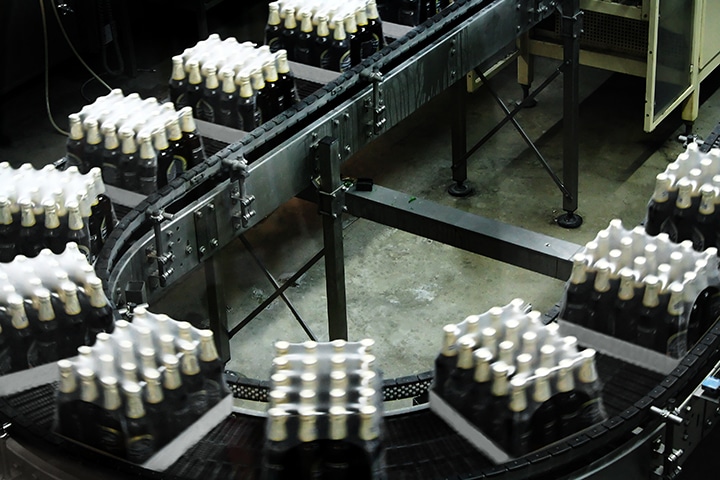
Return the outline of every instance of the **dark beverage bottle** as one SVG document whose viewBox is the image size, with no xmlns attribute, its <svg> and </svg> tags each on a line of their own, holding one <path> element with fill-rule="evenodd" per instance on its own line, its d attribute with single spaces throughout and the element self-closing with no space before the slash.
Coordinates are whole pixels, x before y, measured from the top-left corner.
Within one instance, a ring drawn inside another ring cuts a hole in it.
<svg viewBox="0 0 720 480">
<path fill-rule="evenodd" d="M 19 252 L 27 257 L 32 258 L 36 257 L 44 246 L 43 241 L 43 227 L 36 222 L 36 217 L 33 208 L 32 202 L 29 198 L 19 199 L 18 205 L 20 206 L 21 218 L 20 228 L 18 234 L 18 242 Z"/>
<path fill-rule="evenodd" d="M 378 7 L 375 0 L 368 0 L 367 5 L 368 28 L 372 35 L 373 39 L 373 53 L 379 52 L 386 44 L 382 26 L 381 18 L 378 11 Z"/>
<path fill-rule="evenodd" d="M 139 183 L 137 169 L 138 160 L 137 147 L 135 140 L 135 131 L 130 127 L 121 127 L 119 134 L 121 142 L 121 154 L 118 159 L 118 170 L 121 175 L 121 181 L 120 186 L 126 190 L 139 191 Z"/>
<path fill-rule="evenodd" d="M 485 348 L 479 348 L 474 352 L 475 366 L 473 381 L 468 398 L 467 402 L 462 413 L 476 426 L 480 428 L 484 425 L 490 405 L 492 378 L 491 363 L 493 359 L 492 353 Z"/>
<path fill-rule="evenodd" d="M 566 287 L 565 297 L 559 317 L 570 322 L 583 326 L 587 325 L 589 311 L 590 295 L 593 289 L 593 278 L 589 276 L 587 262 L 587 258 L 580 253 L 573 256 L 573 267 L 571 276 Z"/>
<path fill-rule="evenodd" d="M 84 150 L 84 133 L 82 120 L 79 114 L 73 113 L 68 116 L 69 129 L 69 133 L 66 145 L 67 156 L 68 162 L 68 166 L 75 166 L 79 168 L 83 166 Z"/>
<path fill-rule="evenodd" d="M 163 393 L 167 404 L 169 436 L 174 437 L 186 429 L 194 420 L 188 404 L 188 395 L 185 387 L 182 382 L 179 367 L 179 362 L 176 356 L 166 355 L 162 358 L 165 369 L 163 377 Z"/>
<path fill-rule="evenodd" d="M 658 340 L 657 329 L 661 320 L 662 310 L 659 295 L 661 286 L 659 278 L 653 275 L 648 275 L 645 279 L 645 290 L 638 316 L 636 344 L 647 348 L 657 350 Z"/>
<path fill-rule="evenodd" d="M 81 440 L 81 425 L 78 410 L 78 404 L 80 399 L 77 382 L 72 362 L 65 359 L 58 360 L 59 376 L 59 382 L 58 391 L 56 399 L 56 424 L 58 433 L 76 440 Z"/>
<path fill-rule="evenodd" d="M 161 127 L 155 129 L 152 133 L 153 146 L 156 153 L 157 161 L 157 184 L 158 188 L 161 188 L 168 184 L 168 175 L 172 174 L 174 158 L 169 144 L 165 128 Z"/>
<path fill-rule="evenodd" d="M 89 308 L 85 313 L 86 334 L 85 335 L 84 344 L 91 346 L 95 344 L 97 334 L 103 332 L 112 333 L 114 329 L 114 317 L 113 310 L 108 301 L 103 290 L 101 279 L 95 276 L 89 278 L 85 285 L 86 293 L 89 298 Z"/>
<path fill-rule="evenodd" d="M 527 387 L 527 380 L 522 377 L 514 377 L 510 382 L 510 399 L 508 407 L 510 411 L 510 415 L 511 431 L 509 435 L 510 439 L 508 444 L 510 452 L 515 456 L 522 456 L 529 452 L 530 448 L 532 432 L 532 424 L 531 426 L 532 415 L 528 408 Z"/>
<path fill-rule="evenodd" d="M 708 248 L 718 246 L 717 239 L 719 228 L 718 217 L 715 208 L 716 195 L 714 189 L 711 185 L 707 184 L 700 187 L 701 200 L 692 230 L 692 234 L 691 239 L 693 243 L 693 248 L 697 251 L 703 251 Z"/>
<path fill-rule="evenodd" d="M 251 72 L 251 77 L 252 88 L 255 93 L 256 104 L 262 119 L 262 123 L 265 123 L 271 119 L 275 109 L 265 89 L 265 84 L 263 72 L 259 67 Z"/>
<path fill-rule="evenodd" d="M 138 134 L 138 140 L 140 151 L 137 166 L 137 170 L 140 189 L 139 193 L 149 195 L 157 191 L 158 163 L 157 155 L 152 143 L 152 135 L 148 132 L 142 132 Z"/>
<path fill-rule="evenodd" d="M 666 173 L 661 173 L 656 176 L 656 183 L 653 195 L 648 205 L 647 216 L 645 223 L 645 230 L 648 235 L 655 236 L 663 230 L 663 224 L 672 214 L 674 206 L 674 199 L 670 197 L 672 180 Z"/>
<path fill-rule="evenodd" d="M 345 408 L 336 406 L 329 409 L 329 436 L 330 440 L 322 456 L 322 471 L 325 473 L 323 478 L 336 479 L 350 478 L 351 472 L 351 453 L 348 442 L 348 430 L 347 426 L 349 413 Z"/>
<path fill-rule="evenodd" d="M 188 161 L 189 169 L 201 163 L 205 160 L 205 156 L 201 137 L 198 133 L 192 113 L 192 109 L 186 107 L 180 110 L 180 125 L 182 133 L 182 147 L 183 155 Z"/>
<path fill-rule="evenodd" d="M 144 399 L 146 411 L 146 415 L 149 421 L 156 440 L 157 447 L 160 448 L 173 439 L 168 435 L 167 414 L 166 406 L 161 383 L 161 376 L 158 370 L 154 369 L 144 370 L 143 377 L 146 383 L 144 394 Z"/>
<path fill-rule="evenodd" d="M 552 395 L 552 391 L 550 383 L 550 370 L 546 368 L 538 368 L 535 372 L 535 383 L 532 400 L 536 404 L 537 408 L 531 420 L 531 449 L 533 450 L 553 442 L 558 438 L 558 414 L 554 403 L 551 399 Z"/>
<path fill-rule="evenodd" d="M 209 406 L 211 407 L 218 403 L 228 392 L 224 376 L 224 366 L 218 355 L 214 340 L 213 332 L 209 330 L 200 330 L 198 334 L 200 338 L 199 351 L 199 360 L 202 376 L 204 380 L 204 388 L 207 392 Z"/>
<path fill-rule="evenodd" d="M 90 237 L 88 227 L 83 220 L 83 218 L 80 213 L 78 202 L 74 200 L 69 200 L 66 204 L 68 212 L 68 241 L 76 243 L 80 251 L 85 255 L 89 262 L 93 260 L 91 255 L 90 244 Z"/>
<path fill-rule="evenodd" d="M 299 478 L 308 479 L 320 478 L 322 475 L 322 455 L 319 446 L 318 439 L 317 416 L 315 412 L 312 408 L 304 408 L 299 411 L 298 439 L 302 442 L 298 448 L 298 457 L 297 467 L 299 471 Z"/>
<path fill-rule="evenodd" d="M 240 121 L 240 129 L 244 131 L 249 132 L 253 130 L 262 124 L 262 114 L 260 109 L 257 104 L 257 98 L 250 82 L 250 77 L 246 74 L 240 74 L 237 78 L 239 82 L 238 116 Z"/>
<path fill-rule="evenodd" d="M 98 445 L 100 442 L 100 432 L 98 427 L 97 420 L 102 414 L 102 408 L 99 402 L 101 401 L 96 380 L 94 370 L 83 366 L 76 371 L 80 380 L 80 401 L 77 407 L 78 417 L 80 422 L 81 436 L 81 441 L 88 445 Z"/>
<path fill-rule="evenodd" d="M 269 46 L 271 52 L 275 52 L 281 48 L 283 48 L 281 37 L 282 24 L 279 12 L 279 2 L 270 2 L 268 6 L 269 11 L 268 20 L 265 29 L 265 44 Z"/>
<path fill-rule="evenodd" d="M 356 8 L 356 10 L 354 15 L 357 27 L 357 42 L 359 46 L 359 58 L 358 63 L 371 56 L 377 51 L 374 42 L 375 39 L 368 22 L 367 10 L 363 7 Z"/>
<path fill-rule="evenodd" d="M 360 420 L 358 431 L 358 436 L 363 445 L 364 449 L 368 454 L 371 466 L 375 462 L 380 452 L 380 428 L 379 413 L 377 409 L 374 405 L 364 405 L 359 408 Z M 375 473 L 367 471 L 367 467 L 364 468 L 356 462 L 355 467 L 359 473 L 359 478 L 371 478 Z"/>
<path fill-rule="evenodd" d="M 125 447 L 125 439 L 123 431 L 123 421 L 122 402 L 118 387 L 118 380 L 112 376 L 104 376 L 99 379 L 102 387 L 102 391 L 103 407 L 100 411 L 99 417 L 93 420 L 97 422 L 97 426 L 99 435 L 99 444 L 100 448 L 110 454 L 124 459 L 126 454 Z"/>
<path fill-rule="evenodd" d="M 100 169 L 91 169 L 89 172 L 95 184 L 95 198 L 92 203 L 92 211 L 90 228 L 98 237 L 101 248 L 117 223 L 117 219 L 115 213 L 111 200 L 105 193 L 105 186 L 103 183 L 102 173 Z"/>
<path fill-rule="evenodd" d="M 84 344 L 86 336 L 85 317 L 83 314 L 78 296 L 78 287 L 72 282 L 65 282 L 62 286 L 63 293 L 64 311 L 60 321 L 62 340 L 60 347 L 60 351 L 61 357 L 68 357 L 74 355 L 78 347 Z"/>
<path fill-rule="evenodd" d="M 678 282 L 673 282 L 669 287 L 670 295 L 666 312 L 663 316 L 658 337 L 665 343 L 665 354 L 673 358 L 683 358 L 687 352 L 687 320 L 683 319 L 684 309 L 684 287 L 682 283 Z"/>
<path fill-rule="evenodd" d="M 460 347 L 456 366 L 452 371 L 445 384 L 443 395 L 448 404 L 458 411 L 463 411 L 469 395 L 474 376 L 473 361 L 473 350 L 475 346 L 475 342 L 470 336 L 465 336 L 460 339 Z"/>
<path fill-rule="evenodd" d="M 182 352 L 181 366 L 182 382 L 186 389 L 188 396 L 188 403 L 191 416 L 198 418 L 202 416 L 209 408 L 209 399 L 197 356 L 197 348 L 193 343 L 187 342 L 182 342 L 181 346 Z"/>
<path fill-rule="evenodd" d="M 635 294 L 635 286 L 636 280 L 632 269 L 628 268 L 624 268 L 620 270 L 620 285 L 614 307 L 613 313 L 615 328 L 615 336 L 620 339 L 625 341 L 634 342 L 636 335 L 636 329 L 637 315 L 640 302 L 640 298 Z"/>
<path fill-rule="evenodd" d="M 170 118 L 165 125 L 169 146 L 172 156 L 171 162 L 165 166 L 158 165 L 162 170 L 162 175 L 168 183 L 184 173 L 188 167 L 188 159 L 184 156 L 186 153 L 183 148 L 182 136 L 182 132 L 178 118 Z"/>
<path fill-rule="evenodd" d="M 305 10 L 301 14 L 301 18 L 300 29 L 295 40 L 293 53 L 294 61 L 309 65 L 313 64 L 313 50 L 315 35 L 310 12 Z"/>
<path fill-rule="evenodd" d="M 172 68 L 171 77 L 169 81 L 170 101 L 174 104 L 176 108 L 181 108 L 188 105 L 186 95 L 188 83 L 184 66 L 183 58 L 180 54 L 172 57 Z"/>
<path fill-rule="evenodd" d="M 503 362 L 495 362 L 491 367 L 493 380 L 492 381 L 490 405 L 487 412 L 487 416 L 483 430 L 499 445 L 505 446 L 508 445 L 509 435 L 511 431 L 511 416 L 508 408 L 509 392 L 509 384 L 508 377 L 510 373 L 510 369 L 508 365 Z"/>
<path fill-rule="evenodd" d="M 271 52 L 275 52 L 281 49 L 285 49 L 288 53 L 288 57 L 290 60 L 294 60 L 294 53 L 296 41 L 299 32 L 296 19 L 294 8 L 289 7 L 283 8 L 284 18 L 284 23 L 280 33 L 281 35 L 281 47 L 273 51 L 271 47 Z"/>
<path fill-rule="evenodd" d="M 343 19 L 344 28 L 347 40 L 350 46 L 350 65 L 354 66 L 360 63 L 361 59 L 361 50 L 360 39 L 358 36 L 358 28 L 356 19 L 354 13 L 347 13 Z"/>
<path fill-rule="evenodd" d="M 18 241 L 17 233 L 18 231 L 17 226 L 14 222 L 12 213 L 10 200 L 3 195 L 0 199 L 0 262 L 7 263 L 13 260 L 18 252 L 17 239 Z"/>
<path fill-rule="evenodd" d="M 281 113 L 291 106 L 291 102 L 290 98 L 286 97 L 286 91 L 280 83 L 275 62 L 275 60 L 270 60 L 264 64 L 262 68 L 265 82 L 265 86 L 264 90 L 268 97 L 271 108 L 271 118 Z"/>
<path fill-rule="evenodd" d="M 152 456 L 156 450 L 156 439 L 153 433 L 152 426 L 146 414 L 142 399 L 140 386 L 136 383 L 124 383 L 122 387 L 125 398 L 125 439 L 126 459 L 131 462 L 139 464 L 144 462 Z"/>
<path fill-rule="evenodd" d="M 613 334 L 614 330 L 614 325 L 609 325 L 608 321 L 613 308 L 617 294 L 617 289 L 613 290 L 610 282 L 611 266 L 606 260 L 602 259 L 596 263 L 596 275 L 592 291 L 590 295 L 590 303 L 587 321 L 587 327 L 600 332 Z"/>
<path fill-rule="evenodd" d="M 102 131 L 104 138 L 104 147 L 102 152 L 101 169 L 105 183 L 117 186 L 121 184 L 120 174 L 118 171 L 118 163 L 121 152 L 120 147 L 120 143 L 115 125 L 110 123 L 105 123 L 102 127 Z"/>
<path fill-rule="evenodd" d="M 83 163 L 79 169 L 83 174 L 88 172 L 90 168 L 102 166 L 102 156 L 103 150 L 102 139 L 100 133 L 98 121 L 96 118 L 88 117 L 83 122 L 85 130 L 84 151 Z"/>
<path fill-rule="evenodd" d="M 419 0 L 400 0 L 398 8 L 398 23 L 402 25 L 415 26 L 420 23 L 420 4 Z"/>
<path fill-rule="evenodd" d="M 559 363 L 559 369 L 557 373 L 556 388 L 558 392 L 554 398 L 560 421 L 559 428 L 560 437 L 565 437 L 577 431 L 580 427 L 580 422 L 579 418 L 582 410 L 583 399 L 575 389 L 575 385 L 573 367 L 573 361 L 569 359 L 562 359 Z"/>
<path fill-rule="evenodd" d="M 672 242 L 677 243 L 690 239 L 692 235 L 692 229 L 696 213 L 692 208 L 692 192 L 693 186 L 689 179 L 683 178 L 678 181 L 678 196 L 672 216 L 672 220 L 664 223 L 663 232 L 668 234 Z"/>
<path fill-rule="evenodd" d="M 268 408 L 268 420 L 269 424 L 267 437 L 268 441 L 268 445 L 264 453 L 263 464 L 264 478 L 268 480 L 279 480 L 285 477 L 286 470 L 285 468 L 288 436 L 287 427 L 287 421 L 289 414 L 281 408 Z"/>
<path fill-rule="evenodd" d="M 40 288 L 35 293 L 38 303 L 38 308 L 37 315 L 38 321 L 35 333 L 35 341 L 28 352 L 28 363 L 30 367 L 33 367 L 57 361 L 60 357 L 59 333 L 58 331 L 59 325 L 54 312 L 51 300 L 51 292 L 45 288 Z"/>
<path fill-rule="evenodd" d="M 328 22 L 328 18 L 325 14 L 318 16 L 318 25 L 316 31 L 316 36 L 314 40 L 313 55 L 313 60 L 312 64 L 323 69 L 332 69 L 331 64 L 330 47 L 331 43 L 330 32 Z"/>
<path fill-rule="evenodd" d="M 196 60 L 191 60 L 187 62 L 188 74 L 188 81 L 186 97 L 188 105 L 197 117 L 198 113 L 196 109 L 199 101 L 202 97 L 203 83 L 199 62 Z M 186 107 L 181 107 L 180 110 L 181 111 Z"/>
<path fill-rule="evenodd" d="M 333 71 L 344 72 L 352 68 L 352 64 L 350 54 L 350 43 L 345 32 L 344 23 L 342 19 L 339 19 L 334 22 L 335 27 L 333 33 L 333 37 L 330 43 L 328 52 L 329 62 L 328 69 Z"/>
<path fill-rule="evenodd" d="M 28 353 L 32 348 L 34 342 L 34 338 L 26 312 L 24 302 L 21 296 L 16 294 L 11 294 L 7 299 L 7 311 L 11 320 L 12 334 L 10 335 L 12 346 L 10 353 L 11 368 L 12 372 L 24 370 L 29 368 L 28 359 Z"/>
<path fill-rule="evenodd" d="M 220 74 L 222 82 L 222 87 L 218 97 L 218 106 L 216 116 L 216 122 L 221 125 L 227 126 L 234 129 L 239 129 L 237 106 L 238 96 L 237 88 L 235 82 L 235 74 L 233 69 L 229 68 L 221 70 Z"/>
<path fill-rule="evenodd" d="M 446 383 L 456 365 L 458 352 L 456 343 L 459 330 L 455 324 L 448 324 L 443 327 L 443 345 L 440 353 L 435 360 L 435 365 L 434 380 L 432 386 L 433 390 L 439 395 L 443 395 Z"/>
<path fill-rule="evenodd" d="M 584 396 L 579 421 L 579 429 L 588 427 L 604 421 L 607 417 L 602 400 L 602 387 L 597 373 L 595 361 L 596 353 L 594 349 L 588 348 L 579 353 L 582 359 L 577 371 L 578 385 L 578 395 Z"/>
<path fill-rule="evenodd" d="M 278 84 L 286 100 L 284 109 L 282 110 L 289 108 L 299 101 L 295 78 L 290 69 L 286 51 L 282 50 L 277 52 L 276 57 L 278 80 Z"/>
<path fill-rule="evenodd" d="M 201 96 L 196 105 L 195 112 L 195 117 L 201 120 L 213 123 L 216 123 L 216 114 L 218 107 L 218 97 L 220 90 L 219 79 L 218 81 L 217 70 L 215 66 L 207 66 L 203 68 L 205 79 L 203 86 Z"/>
</svg>

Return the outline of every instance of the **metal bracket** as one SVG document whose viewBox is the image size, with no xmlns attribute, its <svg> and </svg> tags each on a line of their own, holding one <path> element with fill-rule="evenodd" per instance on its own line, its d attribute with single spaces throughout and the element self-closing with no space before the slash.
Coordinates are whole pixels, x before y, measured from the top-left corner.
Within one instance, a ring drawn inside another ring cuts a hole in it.
<svg viewBox="0 0 720 480">
<path fill-rule="evenodd" d="M 583 11 L 579 11 L 574 15 L 570 16 L 562 15 L 562 37 L 568 37 L 574 39 L 578 39 L 583 32 L 583 21 L 582 21 L 584 13 Z"/>
<path fill-rule="evenodd" d="M 149 275 L 149 278 L 153 280 L 151 284 L 154 288 L 166 286 L 168 278 L 173 274 L 174 270 L 170 265 L 174 261 L 175 256 L 171 251 L 165 252 L 164 246 L 162 242 L 162 229 L 161 225 L 163 221 L 173 219 L 174 215 L 166 213 L 161 209 L 148 211 L 148 216 L 153 222 L 155 248 L 147 248 L 146 255 L 149 261 L 155 260 L 157 266 L 157 270 Z"/>
<path fill-rule="evenodd" d="M 214 203 L 208 203 L 196 210 L 193 215 L 195 223 L 195 228 L 198 251 L 198 259 L 202 260 L 204 257 L 208 256 L 214 251 L 219 248 L 219 243 L 217 223 L 215 207 Z"/>
<path fill-rule="evenodd" d="M 338 218 L 344 210 L 345 206 L 345 193 L 348 189 L 346 185 L 342 184 L 331 192 L 325 192 L 321 190 L 318 190 L 319 212 L 322 215 L 326 215 L 334 218 Z"/>
<path fill-rule="evenodd" d="M 240 211 L 233 213 L 233 230 L 239 230 L 248 227 L 251 218 L 257 213 L 252 206 L 255 201 L 255 196 L 248 194 L 245 180 L 249 177 L 249 171 L 247 161 L 243 158 L 239 159 L 224 159 L 223 163 L 231 169 L 231 180 L 238 183 L 237 187 L 231 189 L 230 196 L 233 204 L 240 203 Z"/>
<path fill-rule="evenodd" d="M 373 86 L 372 95 L 372 99 L 365 99 L 365 109 L 372 112 L 372 118 L 366 124 L 368 128 L 367 133 L 368 137 L 379 135 L 382 131 L 386 122 L 385 114 L 386 108 L 384 101 L 382 85 L 384 78 L 377 68 L 371 72 L 365 71 L 361 72 L 361 77 L 371 82 Z"/>
</svg>

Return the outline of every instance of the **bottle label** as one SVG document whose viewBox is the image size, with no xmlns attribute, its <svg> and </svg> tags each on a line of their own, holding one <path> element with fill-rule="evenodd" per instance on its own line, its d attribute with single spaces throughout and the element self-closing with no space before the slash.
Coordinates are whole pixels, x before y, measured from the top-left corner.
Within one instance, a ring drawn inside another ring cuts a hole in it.
<svg viewBox="0 0 720 480">
<path fill-rule="evenodd" d="M 108 232 L 107 219 L 106 217 L 103 217 L 100 226 L 100 239 L 102 244 L 104 244 L 108 236 Z"/>
<path fill-rule="evenodd" d="M 360 46 L 360 51 L 361 59 L 367 58 L 373 55 L 377 50 L 376 42 L 376 38 L 373 34 L 373 40 L 363 41 Z"/>
<path fill-rule="evenodd" d="M 179 155 L 174 155 L 166 171 L 166 178 L 168 183 L 184 173 L 187 169 L 187 162 L 185 158 Z"/>
<path fill-rule="evenodd" d="M 295 50 L 295 60 L 300 63 L 309 64 L 311 63 L 311 52 L 309 48 L 305 47 L 297 47 Z"/>
<path fill-rule="evenodd" d="M 324 69 L 330 69 L 330 60 L 329 50 L 324 50 L 320 55 L 320 67 Z"/>
<path fill-rule="evenodd" d="M 687 351 L 687 330 L 682 330 L 669 337 L 667 341 L 667 345 L 666 354 L 673 358 L 682 358 L 686 355 Z"/>
<path fill-rule="evenodd" d="M 88 246 L 87 245 L 78 243 L 78 248 L 81 253 L 88 259 L 88 261 L 92 262 L 92 258 L 90 250 Z"/>
<path fill-rule="evenodd" d="M 99 441 L 103 449 L 111 453 L 117 452 L 122 449 L 123 441 L 123 436 L 122 432 L 109 426 L 100 425 L 99 428 Z"/>
<path fill-rule="evenodd" d="M 372 34 L 373 38 L 372 42 L 373 48 L 373 53 L 379 52 L 381 44 L 379 36 L 374 33 Z"/>
<path fill-rule="evenodd" d="M 339 70 L 340 72 L 344 72 L 351 69 L 352 65 L 350 51 L 348 50 L 347 52 L 343 53 L 339 60 Z"/>
<path fill-rule="evenodd" d="M 215 122 L 215 112 L 213 107 L 205 100 L 201 99 L 196 106 L 195 112 L 198 119 L 206 121 L 213 123 Z"/>
<path fill-rule="evenodd" d="M 118 170 L 116 165 L 107 163 L 102 164 L 102 174 L 103 180 L 106 184 L 113 185 L 118 185 L 119 181 L 118 180 Z"/>
<path fill-rule="evenodd" d="M 280 37 L 275 37 L 267 40 L 267 44 L 270 48 L 270 52 L 274 53 L 281 49 L 282 45 L 280 39 Z"/>
<path fill-rule="evenodd" d="M 148 459 L 154 452 L 155 448 L 155 438 L 150 434 L 146 434 L 132 437 L 127 440 L 127 460 L 128 460 L 134 463 L 141 463 Z"/>
</svg>

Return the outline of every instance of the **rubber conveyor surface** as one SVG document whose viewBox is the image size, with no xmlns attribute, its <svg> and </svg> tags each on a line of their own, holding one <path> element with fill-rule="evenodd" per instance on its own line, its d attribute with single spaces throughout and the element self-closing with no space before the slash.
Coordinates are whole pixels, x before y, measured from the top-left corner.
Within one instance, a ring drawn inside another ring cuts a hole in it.
<svg viewBox="0 0 720 480">
<path fill-rule="evenodd" d="M 201 479 L 205 480 L 230 478 L 259 479 L 265 421 L 264 417 L 235 414 L 225 420 L 197 443 L 191 450 L 161 475 L 121 462 L 108 462 L 107 458 L 59 439 L 52 432 L 56 384 L 48 384 L 0 400 L 0 410 L 4 419 L 13 422 L 12 435 L 35 442 L 41 439 L 48 443 L 44 448 L 55 446 L 60 452 L 68 451 L 99 469 L 110 468 L 123 470 L 150 478 Z M 477 451 L 427 408 L 421 408 L 407 413 L 385 416 L 386 473 L 388 479 L 472 478 L 499 468 Z M 662 381 L 663 376 L 603 355 L 599 355 L 597 364 L 600 377 L 603 382 L 603 399 L 609 416 L 614 417 L 642 398 Z"/>
</svg>

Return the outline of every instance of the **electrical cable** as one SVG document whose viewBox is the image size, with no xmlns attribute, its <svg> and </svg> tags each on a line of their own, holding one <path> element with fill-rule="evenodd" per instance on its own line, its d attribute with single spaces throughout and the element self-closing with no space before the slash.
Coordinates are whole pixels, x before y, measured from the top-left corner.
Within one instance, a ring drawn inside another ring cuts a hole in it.
<svg viewBox="0 0 720 480">
<path fill-rule="evenodd" d="M 113 89 L 95 73 L 87 64 L 78 53 L 70 39 L 62 23 L 59 15 L 57 9 L 57 7 L 53 1 L 50 2 L 56 18 L 61 31 L 67 43 L 71 49 L 74 54 L 81 63 L 88 71 L 92 75 L 104 86 L 110 91 Z M 40 0 L 42 6 L 43 0 Z"/>
<path fill-rule="evenodd" d="M 63 135 L 67 136 L 70 134 L 58 126 L 54 120 L 51 110 L 49 96 L 49 50 L 48 41 L 47 22 L 44 4 L 44 0 L 39 0 L 42 20 L 43 27 L 44 49 L 44 77 L 45 99 L 46 111 L 50 122 L 56 131 Z"/>
</svg>

